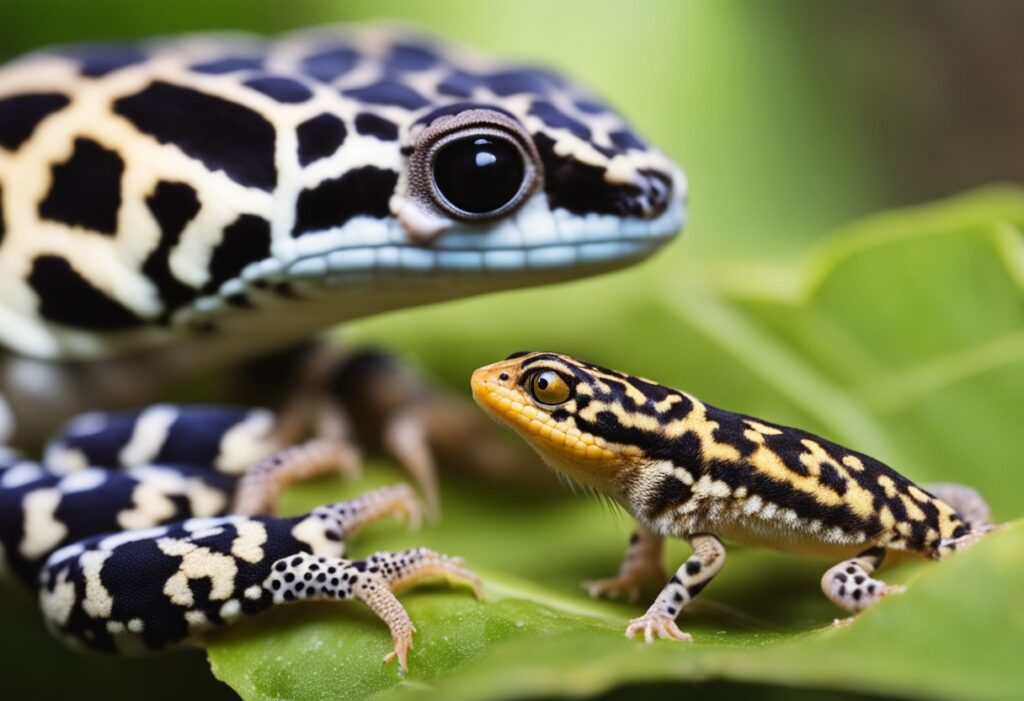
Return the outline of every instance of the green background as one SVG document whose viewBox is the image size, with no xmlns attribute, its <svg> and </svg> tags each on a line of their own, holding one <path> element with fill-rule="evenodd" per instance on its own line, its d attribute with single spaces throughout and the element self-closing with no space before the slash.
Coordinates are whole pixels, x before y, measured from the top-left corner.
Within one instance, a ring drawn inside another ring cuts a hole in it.
<svg viewBox="0 0 1024 701">
<path fill-rule="evenodd" d="M 923 3 L 702 2 L 329 2 L 5 2 L 0 27 L 0 51 L 10 56 L 47 43 L 224 28 L 272 32 L 323 22 L 395 17 L 505 56 L 553 65 L 588 84 L 629 116 L 641 132 L 681 162 L 690 180 L 692 205 L 686 234 L 648 264 L 598 279 L 393 314 L 346 327 L 350 340 L 385 344 L 462 394 L 471 369 L 522 348 L 562 350 L 687 389 L 718 405 L 810 428 L 889 461 L 916 480 L 958 480 L 982 488 L 1002 521 L 1022 514 L 1024 397 L 1024 195 L 1011 184 L 1024 180 L 1024 61 L 1019 43 L 1021 11 L 1016 3 Z M 676 697 L 682 693 L 808 698 L 1015 698 L 1024 687 L 1017 657 L 1024 643 L 1024 546 L 1020 529 L 1008 530 L 948 563 L 900 566 L 886 578 L 913 588 L 843 630 L 826 628 L 835 612 L 816 589 L 823 565 L 753 550 L 731 549 L 727 567 L 680 625 L 696 637 L 693 646 L 637 647 L 621 639 L 620 629 L 640 608 L 587 602 L 576 582 L 615 570 L 629 523 L 590 500 L 525 496 L 451 481 L 445 493 L 445 522 L 418 535 L 376 528 L 356 545 L 358 552 L 423 543 L 464 556 L 487 576 L 488 603 L 476 605 L 462 593 L 436 590 L 404 597 L 420 629 L 410 677 L 396 688 L 394 669 L 378 666 L 388 643 L 383 629 L 355 607 L 289 609 L 231 631 L 212 647 L 217 673 L 248 698 L 303 696 L 346 699 L 372 692 L 473 698 L 602 694 Z M 3 589 L 0 669 L 9 698 L 230 696 L 208 673 L 202 653 L 129 661 L 71 655 L 45 637 L 27 598 Z M 357 488 L 321 483 L 290 495 L 293 512 Z M 990 183 L 1010 183 L 926 205 Z M 366 482 L 393 480 L 383 466 Z"/>
</svg>

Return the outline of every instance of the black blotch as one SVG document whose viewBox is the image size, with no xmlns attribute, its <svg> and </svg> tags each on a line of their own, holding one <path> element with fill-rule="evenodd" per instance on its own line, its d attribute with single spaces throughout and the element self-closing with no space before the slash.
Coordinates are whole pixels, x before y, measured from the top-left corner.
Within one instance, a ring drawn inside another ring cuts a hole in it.
<svg viewBox="0 0 1024 701">
<path fill-rule="evenodd" d="M 359 113 L 355 119 L 355 127 L 358 134 L 366 136 L 371 136 L 384 141 L 393 141 L 398 139 L 399 130 L 397 125 L 389 120 L 371 113 Z"/>
<path fill-rule="evenodd" d="M 113 110 L 130 121 L 140 130 L 154 137 L 161 143 L 174 145 L 187 155 L 201 161 L 212 170 L 220 170 L 240 184 L 270 191 L 276 186 L 277 176 L 274 159 L 276 134 L 271 124 L 261 115 L 239 104 L 187 88 L 163 82 L 155 82 L 138 93 L 118 99 Z"/>
<path fill-rule="evenodd" d="M 250 214 L 243 214 L 224 229 L 223 238 L 214 250 L 209 264 L 210 278 L 204 287 L 205 292 L 214 292 L 226 281 L 236 277 L 250 263 L 270 257 L 271 235 L 270 224 L 266 219 Z"/>
<path fill-rule="evenodd" d="M 389 200 L 397 183 L 398 175 L 394 170 L 365 166 L 347 172 L 339 178 L 325 181 L 313 189 L 304 190 L 299 196 L 296 207 L 296 222 L 292 233 L 295 238 L 307 233 L 324 230 L 344 225 L 350 218 L 361 215 L 382 218 L 389 215 Z"/>
<path fill-rule="evenodd" d="M 243 293 L 237 293 L 226 296 L 225 300 L 230 306 L 241 309 L 251 309 L 253 306 L 248 297 Z"/>
<path fill-rule="evenodd" d="M 624 216 L 642 216 L 644 211 L 640 201 L 640 189 L 632 185 L 612 185 L 604 179 L 605 168 L 582 163 L 570 157 L 563 157 L 554 152 L 555 141 L 545 133 L 536 133 L 533 138 L 544 167 L 544 188 L 551 208 L 562 208 L 577 214 L 597 213 Z"/>
<path fill-rule="evenodd" d="M 124 330 L 141 325 L 144 321 L 133 312 L 95 287 L 75 271 L 67 260 L 59 256 L 43 255 L 34 259 L 28 282 L 40 299 L 39 313 L 48 320 L 74 327 L 100 331 Z"/>
<path fill-rule="evenodd" d="M 325 82 L 331 82 L 351 70 L 359 60 L 360 54 L 350 47 L 341 47 L 325 50 L 308 56 L 302 61 L 301 69 L 304 73 L 318 80 Z"/>
<path fill-rule="evenodd" d="M 854 582 L 857 584 L 862 584 L 865 580 L 866 579 L 864 575 L 856 575 L 854 578 Z"/>
<path fill-rule="evenodd" d="M 695 575 L 701 571 L 702 567 L 700 562 L 696 560 L 689 560 L 686 564 L 686 570 L 687 574 L 691 576 Z"/>
<path fill-rule="evenodd" d="M 285 562 L 281 561 L 276 564 L 274 568 L 277 572 L 282 572 L 287 568 L 287 564 Z"/>
<path fill-rule="evenodd" d="M 848 574 L 854 575 L 858 570 L 853 566 L 848 566 L 845 571 Z"/>
<path fill-rule="evenodd" d="M 122 44 L 96 44 L 71 47 L 60 53 L 79 62 L 81 74 L 87 77 L 99 78 L 113 72 L 145 61 L 148 57 L 141 49 L 135 46 Z"/>
<path fill-rule="evenodd" d="M 297 129 L 298 149 L 300 164 L 304 166 L 333 154 L 341 147 L 347 135 L 347 131 L 344 122 L 332 114 L 324 113 L 310 119 L 299 125 Z"/>
<path fill-rule="evenodd" d="M 683 601 L 683 597 L 681 593 L 677 592 L 675 592 L 673 596 L 673 599 L 675 603 L 680 603 Z"/>
<path fill-rule="evenodd" d="M 286 572 L 283 578 L 285 582 L 290 583 L 294 581 L 295 579 L 295 574 L 292 572 Z"/>
<path fill-rule="evenodd" d="M 692 495 L 691 489 L 682 481 L 671 475 L 663 475 L 655 488 L 648 493 L 644 505 L 645 514 L 653 518 L 688 501 Z"/>
<path fill-rule="evenodd" d="M 859 601 L 862 597 L 862 590 L 858 588 L 853 591 L 852 596 L 855 601 Z"/>
<path fill-rule="evenodd" d="M 118 154 L 91 140 L 80 138 L 74 142 L 74 150 L 68 161 L 53 166 L 51 187 L 38 209 L 41 218 L 81 227 L 109 234 L 116 234 L 118 213 L 121 203 L 121 181 L 124 170 L 124 162 Z"/>
<path fill-rule="evenodd" d="M 474 90 L 481 82 L 478 77 L 463 71 L 456 70 L 445 77 L 437 86 L 437 91 L 441 94 L 454 97 L 464 98 L 468 98 L 472 96 Z"/>
<path fill-rule="evenodd" d="M 819 481 L 822 486 L 828 488 L 841 496 L 847 494 L 848 486 L 846 481 L 833 466 L 827 463 L 823 463 L 819 465 Z"/>
<path fill-rule="evenodd" d="M 846 590 L 845 586 L 840 586 L 839 591 L 838 589 L 838 594 L 841 598 L 846 596 Z"/>
<path fill-rule="evenodd" d="M 437 54 L 429 47 L 420 45 L 404 44 L 395 44 L 392 48 L 390 53 L 385 59 L 386 66 L 393 69 L 411 71 L 417 71 L 429 69 L 439 61 Z"/>
<path fill-rule="evenodd" d="M 160 227 L 160 238 L 156 247 L 147 258 L 142 267 L 143 272 L 155 284 L 166 311 L 170 311 L 195 298 L 197 291 L 179 280 L 170 270 L 169 258 L 185 227 L 199 213 L 200 205 L 195 189 L 184 183 L 162 181 L 157 186 L 153 194 L 146 198 L 147 206 Z"/>
<path fill-rule="evenodd" d="M 608 107 L 602 103 L 591 98 L 577 98 L 573 103 L 578 110 L 586 114 L 602 114 L 610 111 Z"/>
<path fill-rule="evenodd" d="M 296 80 L 287 77 L 270 75 L 257 77 L 244 82 L 246 86 L 263 94 L 281 103 L 291 104 L 304 102 L 310 99 L 313 93 L 307 86 Z"/>
<path fill-rule="evenodd" d="M 397 106 L 410 110 L 416 110 L 428 105 L 429 101 L 413 89 L 402 83 L 394 80 L 385 79 L 363 87 L 343 91 L 344 95 L 372 104 Z"/>
<path fill-rule="evenodd" d="M 48 116 L 64 108 L 71 101 L 65 96 L 58 93 L 30 93 L 0 99 L 0 145 L 9 150 L 15 150 L 31 137 L 38 125 Z"/>
<path fill-rule="evenodd" d="M 834 579 L 841 582 L 841 583 L 845 583 L 846 582 L 848 578 L 846 574 L 844 573 L 838 573 L 834 575 Z"/>
<path fill-rule="evenodd" d="M 952 538 L 959 538 L 964 536 L 969 533 L 969 528 L 965 525 L 961 524 L 956 527 L 952 533 Z M 2 223 L 0 223 L 0 234 L 2 234 Z M 2 209 L 0 209 L 0 215 L 2 215 Z"/>
<path fill-rule="evenodd" d="M 609 137 L 613 145 L 620 150 L 646 150 L 646 144 L 641 139 L 631 132 L 623 130 L 610 133 Z"/>
<path fill-rule="evenodd" d="M 261 70 L 263 67 L 263 59 L 258 57 L 230 56 L 214 60 L 195 64 L 190 67 L 190 71 L 206 74 L 215 75 L 219 75 L 246 70 Z"/>
<path fill-rule="evenodd" d="M 873 583 L 868 585 L 867 589 L 868 593 L 872 595 L 875 593 L 876 589 L 876 585 Z"/>
<path fill-rule="evenodd" d="M 518 68 L 499 72 L 481 77 L 481 82 L 498 96 L 507 96 L 524 93 L 529 93 L 541 95 L 546 94 L 553 88 L 561 86 L 564 82 L 552 73 L 540 69 Z"/>
<path fill-rule="evenodd" d="M 535 101 L 530 108 L 529 114 L 539 117 L 549 127 L 566 129 L 581 139 L 588 141 L 591 137 L 591 131 L 587 126 L 557 109 L 552 103 L 545 101 Z"/>
</svg>

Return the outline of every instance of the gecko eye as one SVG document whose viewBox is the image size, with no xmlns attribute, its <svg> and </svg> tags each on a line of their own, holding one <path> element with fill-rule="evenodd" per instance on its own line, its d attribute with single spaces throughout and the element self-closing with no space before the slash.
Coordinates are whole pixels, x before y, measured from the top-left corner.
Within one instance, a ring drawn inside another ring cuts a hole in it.
<svg viewBox="0 0 1024 701">
<path fill-rule="evenodd" d="M 442 202 L 457 215 L 476 217 L 495 215 L 514 203 L 525 183 L 526 166 L 522 149 L 509 139 L 487 130 L 483 132 L 466 136 L 458 135 L 440 145 L 435 151 L 432 171 L 434 187 Z"/>
<path fill-rule="evenodd" d="M 532 172 L 527 155 L 517 141 L 496 128 L 484 126 L 453 133 L 439 140 L 432 149 L 431 158 L 432 191 L 439 206 L 455 217 L 470 220 L 496 217 L 512 209 L 523 200 L 532 188 Z"/>
<path fill-rule="evenodd" d="M 537 402 L 547 405 L 555 405 L 563 403 L 570 398 L 571 390 L 563 378 L 557 373 L 551 370 L 536 372 L 529 380 L 528 385 L 530 393 Z"/>
</svg>

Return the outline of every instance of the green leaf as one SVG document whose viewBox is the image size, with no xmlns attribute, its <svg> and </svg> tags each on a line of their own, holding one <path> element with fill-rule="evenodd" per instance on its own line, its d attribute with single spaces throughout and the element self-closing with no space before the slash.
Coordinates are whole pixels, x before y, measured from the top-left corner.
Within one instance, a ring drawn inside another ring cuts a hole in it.
<svg viewBox="0 0 1024 701">
<path fill-rule="evenodd" d="M 440 588 L 408 592 L 402 598 L 419 629 L 407 679 L 380 663 L 390 644 L 386 629 L 356 604 L 296 605 L 233 628 L 214 640 L 208 650 L 215 674 L 247 699 L 421 696 L 476 699 L 589 694 L 632 683 L 718 679 L 934 699 L 1009 699 L 1024 686 L 1024 669 L 1016 660 L 1024 640 L 1024 527 L 1009 528 L 945 562 L 912 562 L 884 571 L 886 581 L 910 584 L 909 593 L 889 599 L 845 628 L 829 626 L 837 612 L 820 594 L 817 581 L 827 565 L 763 550 L 731 547 L 724 570 L 679 621 L 695 642 L 645 645 L 624 640 L 624 626 L 642 607 L 587 600 L 577 582 L 613 573 L 629 532 L 629 521 L 589 499 L 541 497 L 450 481 L 445 485 L 443 521 L 417 534 L 377 526 L 354 544 L 355 553 L 422 545 L 465 557 L 486 579 L 486 601 L 476 603 L 467 592 Z M 1019 192 L 992 190 L 929 207 L 870 218 L 826 239 L 799 265 L 760 266 L 736 262 L 716 269 L 689 263 L 675 250 L 632 279 L 589 283 L 500 299 L 467 303 L 363 324 L 355 338 L 412 349 L 443 377 L 462 387 L 472 368 L 523 347 L 565 350 L 688 389 L 716 404 L 811 428 L 889 461 L 913 479 L 961 481 L 980 488 L 1003 521 L 1023 514 L 1020 428 L 1024 423 L 1024 198 Z M 286 508 L 292 513 L 398 478 L 380 467 L 359 485 L 319 482 L 291 490 Z M 472 325 L 474 344 L 453 343 Z M 681 562 L 682 547 L 669 550 L 670 565 Z"/>
</svg>

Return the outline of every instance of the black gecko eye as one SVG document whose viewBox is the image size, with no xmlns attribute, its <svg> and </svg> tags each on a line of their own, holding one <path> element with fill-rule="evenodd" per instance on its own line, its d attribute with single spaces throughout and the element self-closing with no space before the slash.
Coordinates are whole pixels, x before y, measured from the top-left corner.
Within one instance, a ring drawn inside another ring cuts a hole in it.
<svg viewBox="0 0 1024 701">
<path fill-rule="evenodd" d="M 528 387 L 531 394 L 536 401 L 542 404 L 549 405 L 561 404 L 570 398 L 571 390 L 563 378 L 557 373 L 551 370 L 544 370 L 533 374 L 528 382 Z"/>
<path fill-rule="evenodd" d="M 435 152 L 432 171 L 434 186 L 447 205 L 459 214 L 466 213 L 474 216 L 498 214 L 516 200 L 524 185 L 526 170 L 525 156 L 520 148 L 511 140 L 495 133 L 483 133 L 446 140 Z"/>
<path fill-rule="evenodd" d="M 540 158 L 530 135 L 516 118 L 500 109 L 473 104 L 443 107 L 420 119 L 426 126 L 419 132 L 413 129 L 414 144 L 409 160 L 409 198 L 432 206 L 436 214 L 452 219 L 466 221 L 484 221 L 508 214 L 522 204 L 536 188 L 541 170 Z"/>
</svg>

